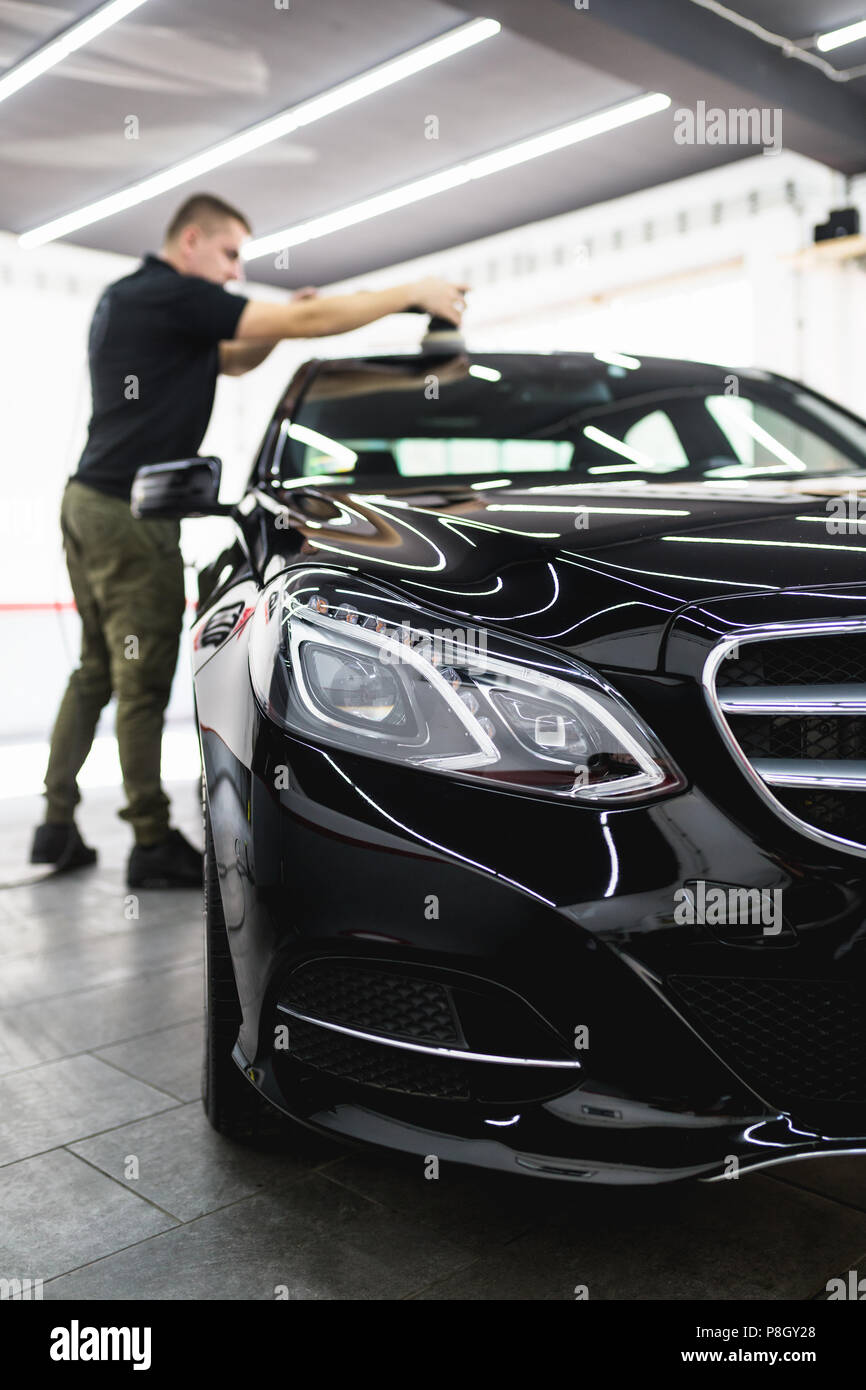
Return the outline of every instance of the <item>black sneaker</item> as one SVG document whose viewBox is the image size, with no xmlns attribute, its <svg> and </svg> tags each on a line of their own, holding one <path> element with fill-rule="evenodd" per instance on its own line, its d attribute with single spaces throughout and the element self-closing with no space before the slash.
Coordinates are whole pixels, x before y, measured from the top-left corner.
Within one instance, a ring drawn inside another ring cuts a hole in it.
<svg viewBox="0 0 866 1390">
<path fill-rule="evenodd" d="M 94 864 L 97 859 L 97 851 L 85 845 L 74 823 L 44 823 L 36 828 L 33 839 L 30 857 L 30 862 L 34 864 L 55 864 L 57 872 Z"/>
<path fill-rule="evenodd" d="M 177 829 L 172 829 L 164 840 L 149 846 L 135 845 L 129 857 L 127 873 L 127 885 L 133 888 L 174 888 L 193 887 L 201 889 L 203 885 L 203 855 L 191 845 Z"/>
</svg>

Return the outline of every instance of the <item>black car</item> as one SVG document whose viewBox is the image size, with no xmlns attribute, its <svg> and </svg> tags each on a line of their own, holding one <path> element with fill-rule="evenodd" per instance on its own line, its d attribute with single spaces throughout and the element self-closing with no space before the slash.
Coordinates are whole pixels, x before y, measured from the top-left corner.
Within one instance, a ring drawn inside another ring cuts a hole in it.
<svg viewBox="0 0 866 1390">
<path fill-rule="evenodd" d="M 808 1155 L 866 1151 L 866 508 L 866 424 L 822 396 L 771 373 L 609 353 L 476 354 L 433 340 L 417 354 L 307 362 L 296 374 L 267 429 L 243 499 L 231 508 L 218 504 L 219 460 L 197 459 L 140 470 L 132 503 L 138 516 L 234 515 L 239 538 L 201 574 L 193 660 L 205 787 L 207 1019 L 205 1109 L 224 1135 L 251 1136 L 278 1110 L 321 1132 L 440 1160 L 583 1182 L 636 1183 L 716 1177 Z"/>
</svg>

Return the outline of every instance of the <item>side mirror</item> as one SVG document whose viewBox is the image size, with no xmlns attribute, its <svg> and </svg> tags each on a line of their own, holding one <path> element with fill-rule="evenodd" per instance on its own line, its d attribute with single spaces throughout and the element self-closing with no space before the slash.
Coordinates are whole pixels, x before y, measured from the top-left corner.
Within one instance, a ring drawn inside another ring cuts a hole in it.
<svg viewBox="0 0 866 1390">
<path fill-rule="evenodd" d="M 221 459 L 214 457 L 197 457 L 189 459 L 144 466 L 137 470 L 132 486 L 130 506 L 133 516 L 140 519 L 155 518 L 178 519 L 211 515 L 230 515 L 234 511 L 231 506 L 220 503 L 218 499 L 221 474 Z"/>
</svg>

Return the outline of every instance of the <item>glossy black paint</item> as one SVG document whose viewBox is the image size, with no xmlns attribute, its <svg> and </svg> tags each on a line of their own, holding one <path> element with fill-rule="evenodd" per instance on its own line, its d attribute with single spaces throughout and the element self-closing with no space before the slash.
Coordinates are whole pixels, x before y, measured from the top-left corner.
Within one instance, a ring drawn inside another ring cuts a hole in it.
<svg viewBox="0 0 866 1390">
<path fill-rule="evenodd" d="M 581 487 L 579 497 L 534 492 L 520 480 L 476 493 L 463 482 L 382 486 L 258 486 L 244 524 L 245 547 L 230 558 L 231 572 L 204 600 L 195 628 L 196 702 L 223 902 L 243 1015 L 235 1057 L 264 1095 L 300 1120 L 343 1137 L 524 1174 L 613 1183 L 725 1176 L 733 1156 L 744 1167 L 832 1151 L 866 1151 L 866 1101 L 789 1103 L 782 1086 L 762 1092 L 742 1079 L 734 1059 L 691 1026 L 671 980 L 686 977 L 837 982 L 866 996 L 866 887 L 862 858 L 816 843 L 780 819 L 737 769 L 714 724 L 700 681 L 705 659 L 718 638 L 766 624 L 866 618 L 865 541 L 828 545 L 816 500 L 704 495 L 664 484 L 645 486 L 637 497 L 611 486 Z M 290 567 L 316 565 L 378 582 L 432 614 L 510 634 L 589 663 L 609 679 L 669 750 L 688 782 L 683 792 L 644 806 L 607 812 L 472 784 L 307 742 L 276 727 L 260 712 L 249 682 L 249 619 L 266 585 Z M 342 1079 L 273 1046 L 288 971 L 317 960 L 381 967 L 444 983 L 516 1018 L 547 1059 L 581 1063 L 559 1072 L 488 1066 L 470 1102 L 417 1097 Z M 782 890 L 786 925 L 777 938 L 676 924 L 674 892 L 693 880 Z M 431 894 L 439 901 L 437 919 L 424 913 Z M 574 1047 L 580 1029 L 588 1029 L 589 1047 Z"/>
</svg>

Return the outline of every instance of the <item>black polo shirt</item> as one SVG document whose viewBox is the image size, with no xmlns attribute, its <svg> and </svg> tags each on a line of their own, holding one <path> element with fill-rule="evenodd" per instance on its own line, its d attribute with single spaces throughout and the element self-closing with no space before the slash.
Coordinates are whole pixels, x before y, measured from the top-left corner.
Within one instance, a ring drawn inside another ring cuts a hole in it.
<svg viewBox="0 0 866 1390">
<path fill-rule="evenodd" d="M 137 467 L 197 455 L 210 418 L 219 368 L 218 342 L 232 339 L 247 299 L 203 278 L 181 274 L 162 259 L 149 253 L 135 272 L 107 287 L 99 301 L 89 330 L 89 357 L 93 407 L 85 446 L 74 478 L 109 495 L 128 499 Z"/>
</svg>

